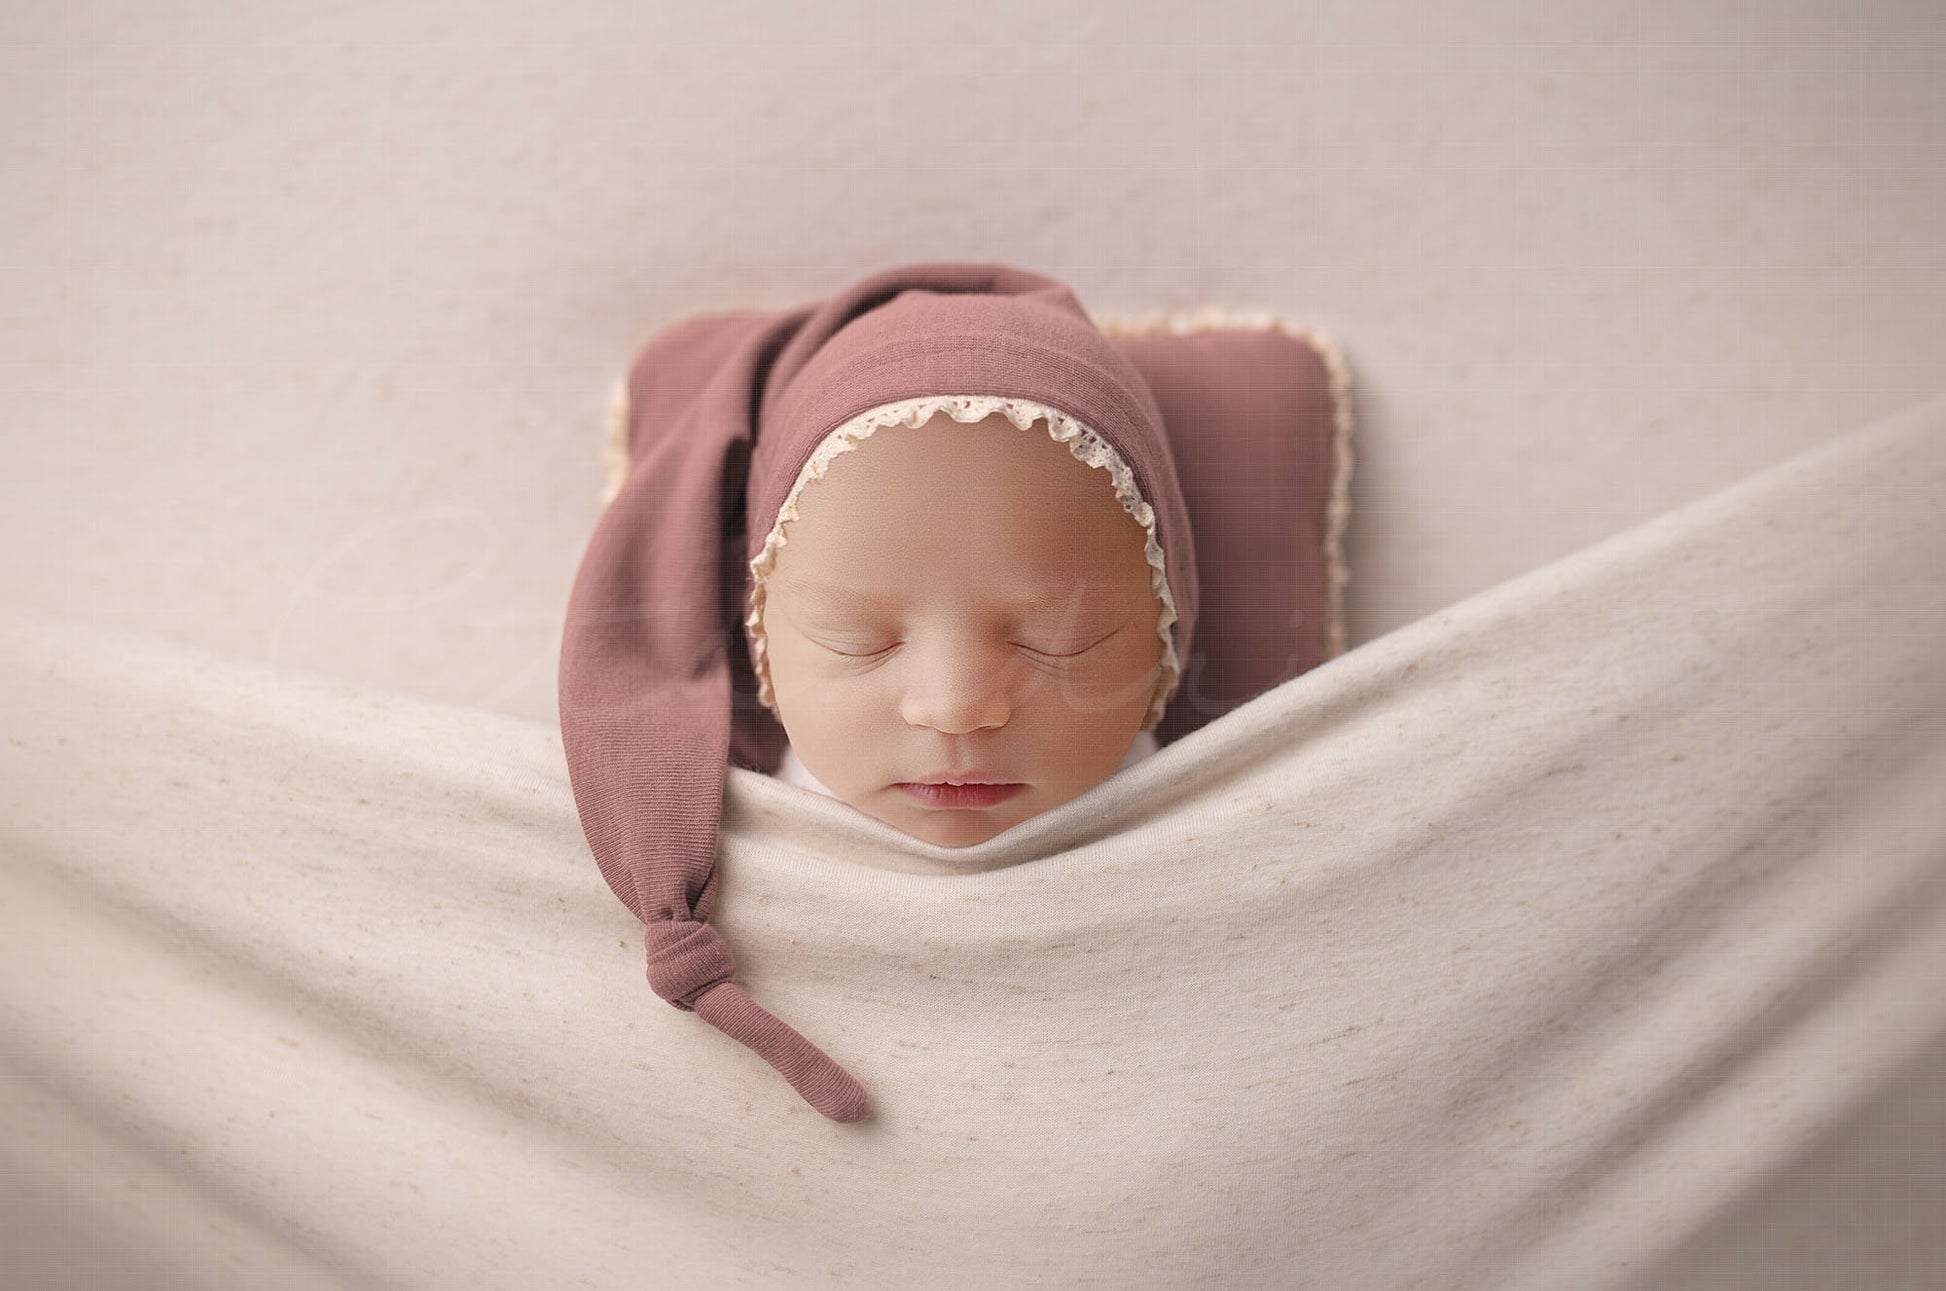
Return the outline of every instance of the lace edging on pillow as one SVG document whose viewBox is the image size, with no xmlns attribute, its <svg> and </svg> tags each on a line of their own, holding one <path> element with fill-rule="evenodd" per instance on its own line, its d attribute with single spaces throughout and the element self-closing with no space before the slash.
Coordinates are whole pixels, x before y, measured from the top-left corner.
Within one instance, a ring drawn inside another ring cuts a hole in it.
<svg viewBox="0 0 1946 1291">
<path fill-rule="evenodd" d="M 604 508 L 617 497 L 626 481 L 630 460 L 629 429 L 629 394 L 628 377 L 625 371 L 612 382 L 604 408 L 602 457 L 604 477 L 601 503 Z"/>
</svg>

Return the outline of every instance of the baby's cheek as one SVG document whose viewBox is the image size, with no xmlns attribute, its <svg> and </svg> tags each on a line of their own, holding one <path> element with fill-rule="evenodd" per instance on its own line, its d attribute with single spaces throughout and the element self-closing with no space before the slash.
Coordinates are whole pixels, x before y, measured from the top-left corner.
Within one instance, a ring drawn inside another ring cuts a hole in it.
<svg viewBox="0 0 1946 1291">
<path fill-rule="evenodd" d="M 788 729 L 806 716 L 808 710 L 814 708 L 815 685 L 810 685 L 805 661 L 791 643 L 774 634 L 768 641 L 766 664 L 767 675 L 779 719 Z M 792 743 L 799 743 L 797 736 L 792 736 Z"/>
<path fill-rule="evenodd" d="M 1105 661 L 1094 667 L 1073 669 L 1052 679 L 1043 694 L 1047 701 L 1078 716 L 1097 718 L 1137 706 L 1145 707 L 1152 694 L 1157 676 L 1157 664 L 1134 657 Z"/>
<path fill-rule="evenodd" d="M 795 667 L 785 664 L 772 672 L 772 685 L 785 735 L 809 766 L 815 758 L 818 765 L 812 768 L 827 785 L 842 794 L 842 788 L 835 777 L 848 773 L 874 730 L 872 716 L 875 702 L 857 677 L 832 677 L 817 667 Z"/>
</svg>

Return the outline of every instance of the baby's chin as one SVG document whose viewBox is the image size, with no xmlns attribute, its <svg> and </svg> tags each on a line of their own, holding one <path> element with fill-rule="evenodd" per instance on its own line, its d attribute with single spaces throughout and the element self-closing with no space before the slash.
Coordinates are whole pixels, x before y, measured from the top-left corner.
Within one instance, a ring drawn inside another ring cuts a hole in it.
<svg viewBox="0 0 1946 1291">
<path fill-rule="evenodd" d="M 951 848 L 971 847 L 989 840 L 1048 809 L 1016 798 L 996 807 L 980 809 L 945 809 L 867 801 L 852 801 L 850 805 L 918 840 L 936 846 Z"/>
<path fill-rule="evenodd" d="M 993 822 L 975 819 L 964 819 L 975 813 L 959 812 L 951 814 L 959 818 L 948 821 L 927 821 L 916 824 L 888 821 L 900 830 L 921 841 L 945 848 L 966 848 L 986 842 L 1027 819 Z"/>
</svg>

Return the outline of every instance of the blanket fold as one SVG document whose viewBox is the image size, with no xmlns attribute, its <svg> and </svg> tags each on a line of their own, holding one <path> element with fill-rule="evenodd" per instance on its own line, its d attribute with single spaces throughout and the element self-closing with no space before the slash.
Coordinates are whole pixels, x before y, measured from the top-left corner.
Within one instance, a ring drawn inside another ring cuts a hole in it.
<svg viewBox="0 0 1946 1291">
<path fill-rule="evenodd" d="M 9 1191 L 0 1246 L 53 1260 L 70 1216 L 73 1260 L 181 1286 L 863 1285 L 1596 1288 L 1652 1285 L 1657 1262 L 1755 1190 L 1946 1034 L 1946 822 L 1937 807 L 1946 754 L 1946 401 L 1845 436 L 1344 654 L 1186 736 L 1070 803 L 973 849 L 934 849 L 831 800 L 739 767 L 729 770 L 711 920 L 739 950 L 736 976 L 783 1016 L 811 1017 L 873 1091 L 875 1118 L 842 1128 L 780 1097 L 765 1057 L 642 994 L 636 918 L 590 868 L 556 730 L 236 660 L 20 608 L 0 609 L 0 1177 Z M 1908 1246 L 1846 1273 L 1854 1284 L 1915 1288 L 1945 1254 L 1935 1227 L 1914 1226 Z M 1783 1227 L 1813 1243 L 1826 1216 L 1805 1210 Z M 1885 1183 L 1945 1198 L 1946 1178 Z"/>
</svg>

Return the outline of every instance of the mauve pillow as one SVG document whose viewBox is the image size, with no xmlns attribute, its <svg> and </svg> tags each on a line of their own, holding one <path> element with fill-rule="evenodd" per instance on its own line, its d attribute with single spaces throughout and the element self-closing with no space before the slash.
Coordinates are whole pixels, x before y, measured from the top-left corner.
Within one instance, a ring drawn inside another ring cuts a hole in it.
<svg viewBox="0 0 1946 1291">
<path fill-rule="evenodd" d="M 1155 735 L 1163 746 L 1344 651 L 1343 590 L 1349 575 L 1342 548 L 1352 467 L 1350 381 L 1340 350 L 1326 334 L 1293 326 L 1272 313 L 1211 309 L 1143 316 L 1091 315 L 1096 325 L 1141 373 L 1162 410 L 1194 534 L 1201 599 L 1194 651 Z M 605 501 L 614 498 L 626 476 L 632 426 L 659 394 L 684 398 L 720 351 L 771 316 L 762 311 L 695 316 L 658 331 L 615 383 L 608 406 Z M 748 766 L 774 768 L 784 747 L 781 729 L 762 710 L 739 712 L 735 753 Z M 739 691 L 755 692 L 739 615 L 725 617 Z M 725 570 L 726 591 L 744 572 Z"/>
<path fill-rule="evenodd" d="M 1349 575 L 1343 551 L 1352 463 L 1349 371 L 1335 342 L 1322 333 L 1300 329 L 1271 314 L 1211 309 L 1141 318 L 1095 315 L 1096 326 L 1136 365 L 1161 406 L 1195 536 L 1200 599 L 1196 652 L 1156 733 L 1165 745 L 1344 651 L 1343 590 Z"/>
</svg>

